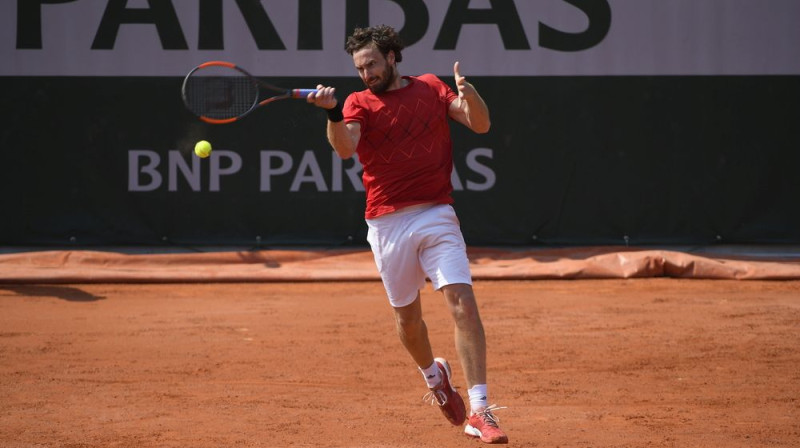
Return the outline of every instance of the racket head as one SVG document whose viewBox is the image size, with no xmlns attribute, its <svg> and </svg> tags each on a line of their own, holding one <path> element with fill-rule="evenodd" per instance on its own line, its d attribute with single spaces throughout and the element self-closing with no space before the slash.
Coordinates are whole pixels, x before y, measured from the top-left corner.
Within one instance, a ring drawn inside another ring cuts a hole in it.
<svg viewBox="0 0 800 448">
<path fill-rule="evenodd" d="M 182 98 L 186 108 L 203 121 L 214 124 L 221 124 L 230 123 L 242 118 L 259 105 L 259 81 L 243 69 L 231 63 L 222 61 L 210 61 L 199 65 L 190 71 L 184 79 L 182 87 Z"/>
</svg>

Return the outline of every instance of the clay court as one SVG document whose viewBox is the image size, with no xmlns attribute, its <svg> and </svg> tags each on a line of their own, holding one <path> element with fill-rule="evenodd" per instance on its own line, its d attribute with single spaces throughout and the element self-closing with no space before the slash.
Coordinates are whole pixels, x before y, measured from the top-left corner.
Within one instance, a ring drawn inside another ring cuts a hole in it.
<svg viewBox="0 0 800 448">
<path fill-rule="evenodd" d="M 0 285 L 0 445 L 7 447 L 286 447 L 481 447 L 446 422 L 437 409 L 421 401 L 426 388 L 395 335 L 392 316 L 379 281 L 256 281 L 103 283 L 102 278 L 83 283 L 8 281 Z M 482 277 L 484 263 L 473 253 L 477 292 L 488 337 L 491 400 L 507 408 L 496 412 L 514 447 L 790 447 L 800 441 L 800 280 L 736 280 L 647 276 L 622 278 L 547 278 L 500 280 Z M 452 343 L 452 323 L 439 294 L 428 289 L 423 292 L 423 308 L 437 355 L 452 359 L 456 384 L 465 395 L 463 376 Z M 40 256 L 29 255 L 25 263 L 16 254 L 4 260 L 3 273 L 21 266 L 31 271 L 50 269 Z M 72 272 L 78 252 L 61 260 L 61 271 Z M 590 265 L 591 257 L 574 257 L 564 263 Z M 268 267 L 256 253 L 246 263 Z M 760 264 L 714 259 L 718 265 Z M 546 257 L 538 258 L 539 266 L 555 267 Z M 106 271 L 125 270 L 105 261 Z M 797 263 L 778 263 L 796 270 Z"/>
</svg>

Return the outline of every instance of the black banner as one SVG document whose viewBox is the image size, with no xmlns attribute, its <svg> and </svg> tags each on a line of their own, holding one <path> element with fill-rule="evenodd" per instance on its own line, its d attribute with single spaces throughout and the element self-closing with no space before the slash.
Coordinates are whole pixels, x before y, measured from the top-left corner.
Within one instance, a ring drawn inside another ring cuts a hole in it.
<svg viewBox="0 0 800 448">
<path fill-rule="evenodd" d="M 800 193 L 800 132 L 800 77 L 796 76 L 470 77 L 491 108 L 493 127 L 489 134 L 476 136 L 454 122 L 456 209 L 469 245 L 703 244 L 708 243 L 800 243 L 800 210 L 795 205 Z M 355 161 L 336 160 L 325 138 L 325 113 L 301 101 L 285 101 L 264 107 L 239 123 L 221 126 L 202 124 L 183 109 L 179 96 L 181 79 L 156 77 L 4 77 L 5 91 L 0 99 L 1 141 L 0 245 L 320 245 L 365 244 L 364 198 Z M 362 87 L 356 76 L 345 78 L 273 78 L 274 83 L 308 88 L 320 83 L 335 85 L 342 95 Z M 195 141 L 206 138 L 215 146 L 211 158 L 200 160 L 191 152 Z"/>
</svg>

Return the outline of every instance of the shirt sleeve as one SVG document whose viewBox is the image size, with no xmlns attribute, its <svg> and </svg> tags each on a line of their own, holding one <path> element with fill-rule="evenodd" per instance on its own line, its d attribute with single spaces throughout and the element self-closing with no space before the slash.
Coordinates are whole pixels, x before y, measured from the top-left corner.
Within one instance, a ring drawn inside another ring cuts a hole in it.
<svg viewBox="0 0 800 448">
<path fill-rule="evenodd" d="M 420 76 L 420 80 L 421 79 L 437 91 L 439 97 L 444 103 L 448 105 L 454 101 L 458 96 L 448 85 L 435 75 L 431 74 L 427 74 Z"/>
<path fill-rule="evenodd" d="M 366 121 L 367 111 L 363 104 L 359 100 L 355 92 L 346 98 L 343 107 L 343 113 L 345 122 L 356 122 L 360 124 L 362 128 L 365 126 Z"/>
</svg>

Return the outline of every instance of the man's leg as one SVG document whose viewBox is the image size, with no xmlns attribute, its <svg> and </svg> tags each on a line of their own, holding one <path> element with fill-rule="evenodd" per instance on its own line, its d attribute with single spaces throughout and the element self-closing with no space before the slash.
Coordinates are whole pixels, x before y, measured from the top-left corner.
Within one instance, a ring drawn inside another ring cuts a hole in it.
<svg viewBox="0 0 800 448">
<path fill-rule="evenodd" d="M 484 331 L 476 301 L 471 285 L 467 284 L 452 284 L 441 287 L 455 322 L 455 343 L 465 375 L 468 387 L 471 388 L 477 384 L 486 384 L 487 377 L 486 370 L 486 344 Z"/>
<path fill-rule="evenodd" d="M 416 299 L 410 305 L 394 308 L 397 332 L 401 341 L 418 366 L 425 367 L 432 364 L 434 358 L 428 336 L 427 327 L 422 317 L 421 300 L 418 292 Z"/>
<path fill-rule="evenodd" d="M 453 284 L 441 287 L 455 322 L 455 343 L 465 374 L 469 390 L 471 412 L 465 428 L 465 433 L 473 437 L 479 438 L 484 442 L 493 444 L 500 443 L 508 443 L 508 437 L 498 426 L 499 419 L 492 412 L 501 408 L 494 406 L 489 406 L 487 401 L 486 346 L 485 335 L 473 290 L 470 284 Z"/>
<path fill-rule="evenodd" d="M 419 292 L 415 299 L 409 306 L 394 307 L 397 331 L 403 345 L 415 361 L 426 380 L 430 389 L 428 397 L 432 400 L 432 404 L 437 404 L 444 415 L 450 423 L 457 426 L 462 424 L 466 419 L 466 410 L 464 402 L 451 383 L 451 372 L 448 362 L 441 358 L 434 358 L 428 336 L 426 324 L 422 318 L 421 302 Z"/>
</svg>

